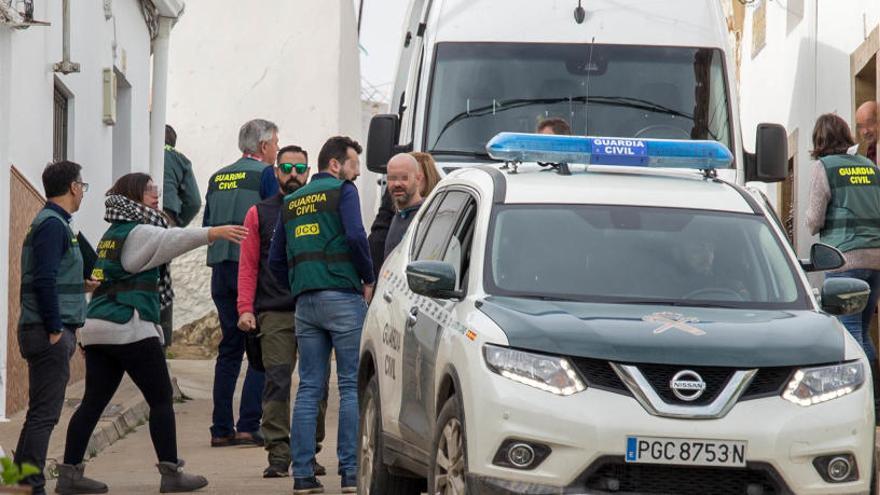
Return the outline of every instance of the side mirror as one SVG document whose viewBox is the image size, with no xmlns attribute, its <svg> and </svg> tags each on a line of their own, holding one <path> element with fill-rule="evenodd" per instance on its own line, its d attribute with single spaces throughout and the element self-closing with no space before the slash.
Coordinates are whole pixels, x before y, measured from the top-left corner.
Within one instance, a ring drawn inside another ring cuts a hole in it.
<svg viewBox="0 0 880 495">
<path fill-rule="evenodd" d="M 867 304 L 870 292 L 870 287 L 866 282 L 858 279 L 840 277 L 842 278 L 829 278 L 824 281 L 821 291 L 821 304 L 823 310 L 833 315 L 844 315 L 856 313 L 862 311 Z"/>
<path fill-rule="evenodd" d="M 399 135 L 399 117 L 395 114 L 381 114 L 375 116 L 371 119 L 368 134 L 366 156 L 367 168 L 371 171 L 380 174 L 385 174 L 388 162 L 395 153 L 411 151 L 411 146 L 400 146 L 396 145 Z"/>
<path fill-rule="evenodd" d="M 460 299 L 464 293 L 455 290 L 457 277 L 454 267 L 449 263 L 438 261 L 414 261 L 409 264 L 406 269 L 407 280 L 409 287 L 414 293 L 428 297 L 439 299 Z"/>
<path fill-rule="evenodd" d="M 777 182 L 785 180 L 788 174 L 788 140 L 785 128 L 777 124 L 762 123 L 758 125 L 756 135 L 756 145 L 754 154 L 746 154 L 745 165 L 746 181 Z"/>
<path fill-rule="evenodd" d="M 811 246 L 810 257 L 808 261 L 801 260 L 800 263 L 805 272 L 814 272 L 832 270 L 842 267 L 845 263 L 844 255 L 837 249 L 828 245 L 820 243 L 816 243 Z"/>
</svg>

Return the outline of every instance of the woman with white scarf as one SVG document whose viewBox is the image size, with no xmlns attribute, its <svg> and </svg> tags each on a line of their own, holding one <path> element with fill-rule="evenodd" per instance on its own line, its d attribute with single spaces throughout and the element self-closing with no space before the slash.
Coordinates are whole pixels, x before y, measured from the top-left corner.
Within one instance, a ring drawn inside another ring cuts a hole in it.
<svg viewBox="0 0 880 495">
<path fill-rule="evenodd" d="M 166 219 L 153 206 L 158 203 L 159 190 L 147 174 L 133 173 L 121 177 L 107 194 L 105 219 L 111 224 L 98 246 L 98 260 L 92 275 L 102 283 L 90 302 L 85 326 L 80 330 L 80 343 L 85 350 L 86 384 L 83 400 L 68 425 L 63 465 L 59 464 L 59 478 L 55 492 L 63 494 L 107 493 L 108 485 L 83 477 L 83 460 L 90 437 L 103 411 L 114 395 L 124 374 L 128 374 L 141 391 L 150 407 L 149 425 L 151 437 L 159 462 L 157 466 L 161 475 L 160 493 L 193 491 L 208 485 L 204 477 L 183 473 L 183 461 L 177 457 L 176 429 L 171 383 L 162 346 L 164 339 L 159 316 L 161 304 L 171 300 L 170 278 L 162 267 L 179 255 L 219 239 L 240 243 L 248 232 L 244 227 L 232 225 L 209 228 L 169 228 Z"/>
</svg>

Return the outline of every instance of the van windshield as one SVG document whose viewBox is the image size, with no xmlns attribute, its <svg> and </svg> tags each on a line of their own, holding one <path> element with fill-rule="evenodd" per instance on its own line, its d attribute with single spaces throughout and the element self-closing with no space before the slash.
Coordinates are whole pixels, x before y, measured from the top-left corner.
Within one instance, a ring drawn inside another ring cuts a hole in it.
<svg viewBox="0 0 880 495">
<path fill-rule="evenodd" d="M 424 148 L 435 154 L 438 160 L 484 159 L 486 142 L 499 132 L 535 132 L 538 123 L 547 117 L 566 120 L 575 135 L 679 139 L 717 140 L 732 150 L 729 107 L 722 53 L 719 49 L 589 44 L 505 43 L 447 43 L 437 43 L 435 64 L 430 90 Z"/>
<path fill-rule="evenodd" d="M 489 232 L 485 277 L 487 293 L 517 297 L 616 303 L 775 309 L 805 309 L 809 307 L 806 294 L 793 266 L 767 221 L 758 215 L 672 208 L 592 205 L 506 205 L 499 208 Z"/>
</svg>

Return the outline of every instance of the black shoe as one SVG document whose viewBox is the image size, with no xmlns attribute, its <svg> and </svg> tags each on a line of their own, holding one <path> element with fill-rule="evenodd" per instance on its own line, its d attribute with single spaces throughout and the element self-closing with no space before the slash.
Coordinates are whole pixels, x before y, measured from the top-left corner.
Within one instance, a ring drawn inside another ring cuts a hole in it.
<svg viewBox="0 0 880 495">
<path fill-rule="evenodd" d="M 314 476 L 307 478 L 294 478 L 294 486 L 293 495 L 307 495 L 324 493 L 324 487 Z"/>
<path fill-rule="evenodd" d="M 263 471 L 263 478 L 281 478 L 289 476 L 289 471 L 288 466 L 282 465 L 270 465 Z"/>
<path fill-rule="evenodd" d="M 342 475 L 341 486 L 341 493 L 357 493 L 357 479 L 356 475 L 352 474 L 353 475 Z"/>
<path fill-rule="evenodd" d="M 314 475 L 317 476 L 325 476 L 327 473 L 327 469 L 316 460 L 314 460 Z"/>
</svg>

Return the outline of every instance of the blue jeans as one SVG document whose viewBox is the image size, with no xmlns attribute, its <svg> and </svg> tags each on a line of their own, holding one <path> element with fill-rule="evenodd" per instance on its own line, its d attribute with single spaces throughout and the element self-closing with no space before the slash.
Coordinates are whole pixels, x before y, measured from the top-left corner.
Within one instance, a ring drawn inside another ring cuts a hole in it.
<svg viewBox="0 0 880 495">
<path fill-rule="evenodd" d="M 262 413 L 262 393 L 265 381 L 264 374 L 248 366 L 242 390 L 238 422 L 234 429 L 233 400 L 236 382 L 240 373 L 245 349 L 245 333 L 238 329 L 237 292 L 238 263 L 227 261 L 213 266 L 211 285 L 212 297 L 217 309 L 222 332 L 222 337 L 215 366 L 213 390 L 213 410 L 211 432 L 212 437 L 225 437 L 238 432 L 259 433 Z"/>
<path fill-rule="evenodd" d="M 331 349 L 335 349 L 336 366 L 340 401 L 337 447 L 340 475 L 355 475 L 357 470 L 357 452 L 359 413 L 357 379 L 361 333 L 367 307 L 362 296 L 356 293 L 326 290 L 305 293 L 297 298 L 295 327 L 298 345 L 300 381 L 296 397 L 291 427 L 291 455 L 293 462 L 293 470 L 295 478 L 306 478 L 314 475 L 315 433 L 319 402 L 325 396 Z"/>
<path fill-rule="evenodd" d="M 868 269 L 855 269 L 825 274 L 827 278 L 849 277 L 859 279 L 869 283 L 870 291 L 868 303 L 862 312 L 837 317 L 851 334 L 861 345 L 868 359 L 872 364 L 876 359 L 876 351 L 869 335 L 869 326 L 875 311 L 880 293 L 880 271 Z"/>
</svg>

